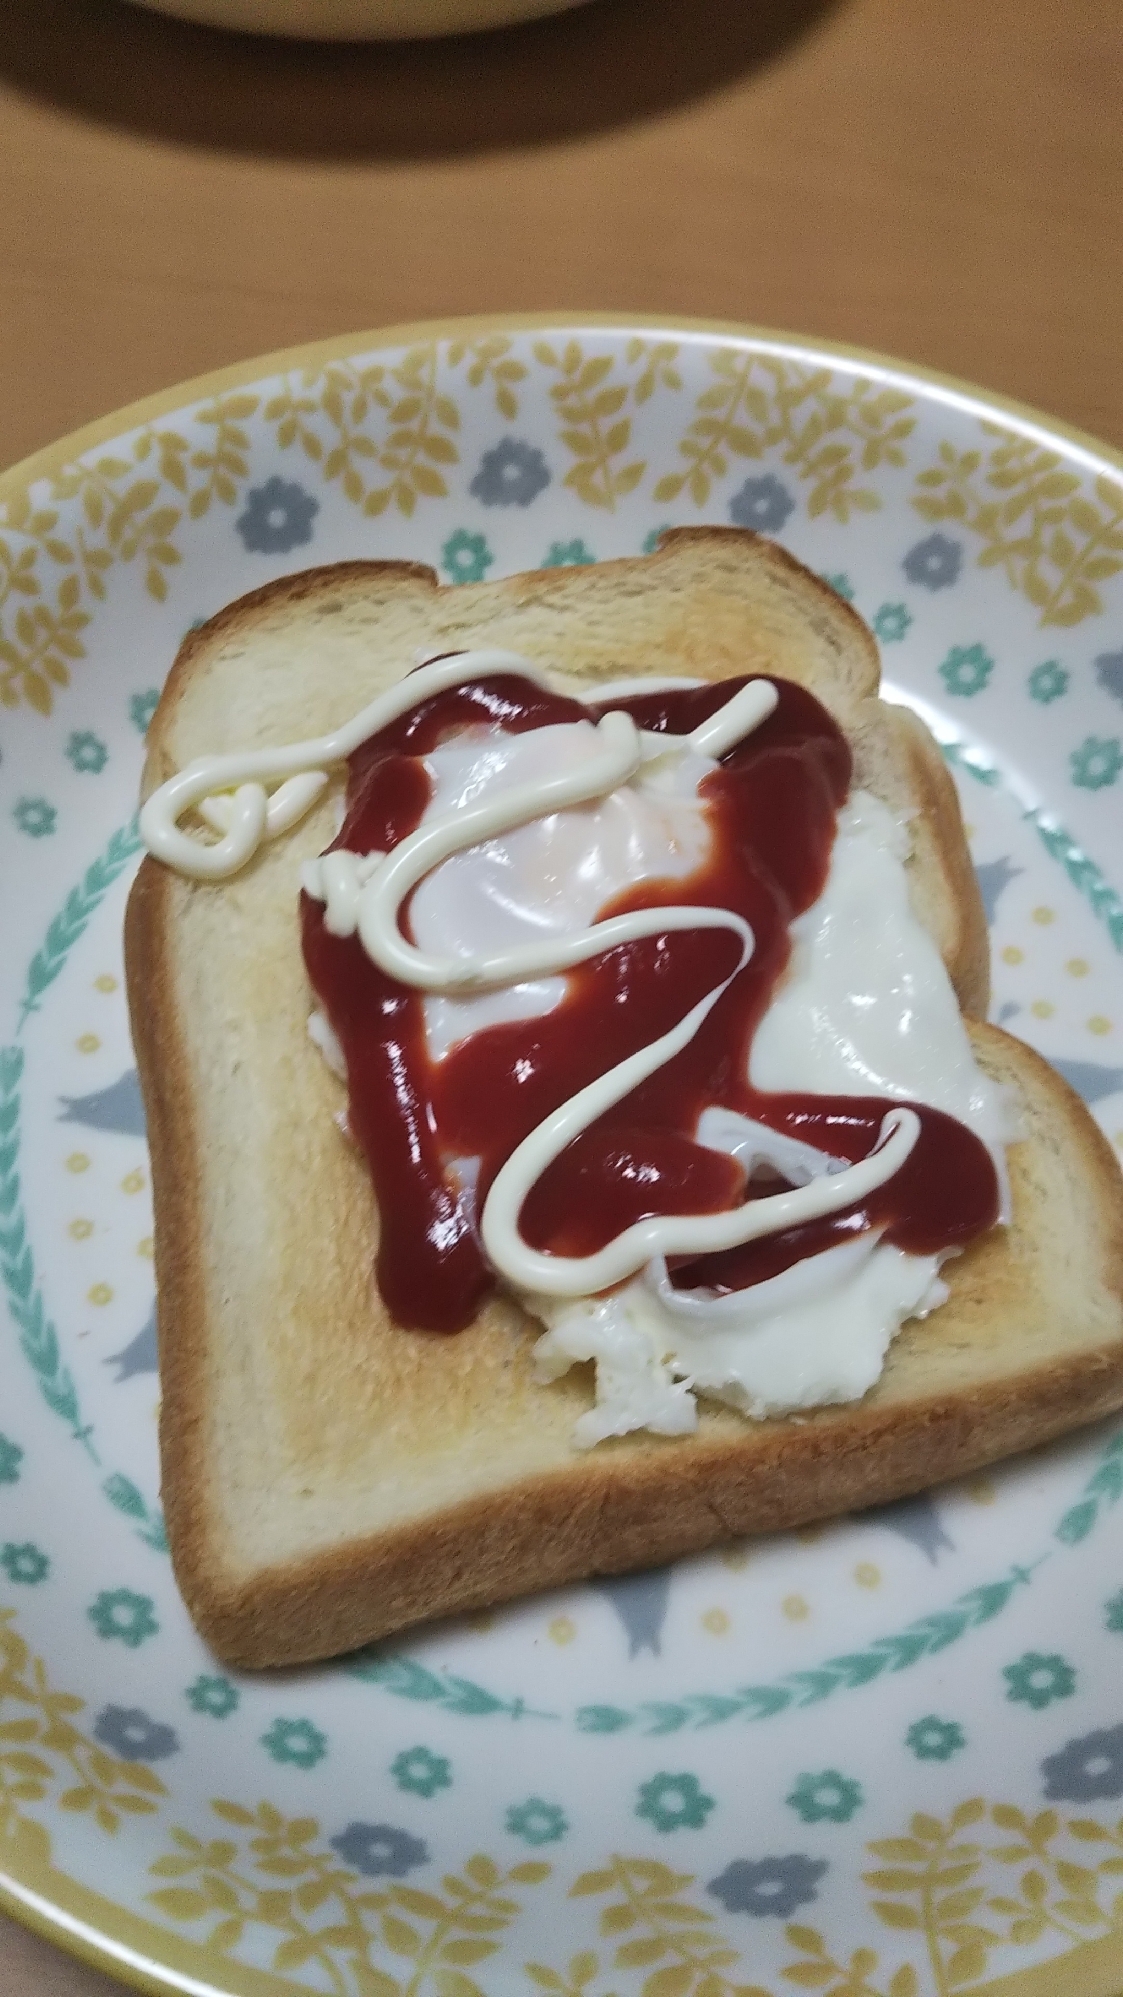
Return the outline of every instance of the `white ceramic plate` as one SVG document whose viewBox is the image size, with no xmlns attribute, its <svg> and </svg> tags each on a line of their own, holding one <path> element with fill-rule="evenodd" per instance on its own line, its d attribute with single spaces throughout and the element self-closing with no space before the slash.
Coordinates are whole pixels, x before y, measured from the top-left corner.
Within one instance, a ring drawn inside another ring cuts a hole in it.
<svg viewBox="0 0 1123 1997">
<path fill-rule="evenodd" d="M 0 480 L 0 1274 L 7 1315 L 0 1347 L 0 1861 L 5 1905 L 91 1958 L 156 1990 L 403 1997 L 552 1992 L 558 1997 L 773 1997 L 797 1987 L 852 1997 L 1105 1995 L 1123 1981 L 1123 1435 L 1118 1424 L 879 1515 L 723 1551 L 661 1574 L 579 1588 L 439 1629 L 331 1669 L 240 1679 L 208 1657 L 175 1594 L 158 1509 L 148 1168 L 122 992 L 121 916 L 137 849 L 132 820 L 145 728 L 179 639 L 232 596 L 298 566 L 364 555 L 420 557 L 452 581 L 639 551 L 667 523 L 735 520 L 775 534 L 856 603 L 880 637 L 888 681 L 932 719 L 959 780 L 994 934 L 995 1015 L 1057 1062 L 1123 1146 L 1123 461 L 1022 410 L 873 357 L 766 334 L 593 319 L 570 322 L 482 321 L 402 329 L 261 360 L 173 391 L 65 442 Z"/>
</svg>

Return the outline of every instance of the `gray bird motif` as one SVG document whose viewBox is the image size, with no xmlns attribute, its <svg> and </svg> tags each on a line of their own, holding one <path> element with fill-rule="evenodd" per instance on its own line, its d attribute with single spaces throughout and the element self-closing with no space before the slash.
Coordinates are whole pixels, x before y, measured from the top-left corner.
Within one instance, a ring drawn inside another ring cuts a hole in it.
<svg viewBox="0 0 1123 1997">
<path fill-rule="evenodd" d="M 1025 869 L 1011 865 L 1008 855 L 996 860 L 976 866 L 975 871 L 988 925 L 994 926 L 998 898 L 1010 881 L 1022 874 Z"/>
<path fill-rule="evenodd" d="M 942 1549 L 955 1550 L 955 1543 L 944 1529 L 930 1494 L 922 1494 L 885 1505 L 868 1509 L 855 1516 L 858 1522 L 883 1527 L 897 1534 L 918 1548 L 934 1566 Z"/>
<path fill-rule="evenodd" d="M 146 1130 L 143 1106 L 136 1069 L 123 1074 L 117 1082 L 99 1091 L 73 1098 L 62 1096 L 59 1101 L 64 1105 L 58 1120 L 81 1124 L 97 1130 L 144 1138 Z"/>
<path fill-rule="evenodd" d="M 158 1369 L 157 1357 L 156 1313 L 154 1304 L 143 1328 L 123 1350 L 107 1358 L 104 1363 L 108 1365 L 115 1364 L 118 1368 L 114 1383 L 119 1384 L 137 1374 L 155 1373 Z"/>
<path fill-rule="evenodd" d="M 672 1569 L 665 1568 L 649 1572 L 626 1576 L 593 1576 L 591 1585 L 604 1594 L 621 1620 L 629 1641 L 629 1658 L 634 1658 L 642 1648 L 656 1655 L 660 1654 L 662 1631 L 667 1609 Z"/>
<path fill-rule="evenodd" d="M 1123 1089 L 1123 1068 L 1115 1068 L 1087 1061 L 1053 1059 L 1051 1064 L 1074 1090 L 1090 1105 Z"/>
</svg>

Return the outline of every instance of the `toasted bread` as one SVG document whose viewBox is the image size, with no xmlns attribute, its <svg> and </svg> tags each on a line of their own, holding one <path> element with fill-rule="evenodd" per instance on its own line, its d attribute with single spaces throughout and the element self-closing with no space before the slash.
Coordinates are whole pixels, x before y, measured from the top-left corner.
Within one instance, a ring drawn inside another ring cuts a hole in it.
<svg viewBox="0 0 1123 1997">
<path fill-rule="evenodd" d="M 176 1576 L 197 1625 L 223 1659 L 251 1668 L 322 1658 L 425 1620 L 594 1574 L 660 1563 L 734 1535 L 773 1530 L 903 1495 L 1033 1445 L 1123 1404 L 1123 1210 L 1115 1158 L 1081 1102 L 1024 1044 L 985 1024 L 988 940 L 953 789 L 933 741 L 910 714 L 879 702 L 877 650 L 864 624 L 837 595 L 771 543 L 728 529 L 671 532 L 652 557 L 442 589 L 430 570 L 406 563 L 350 563 L 286 578 L 234 603 L 184 641 L 150 731 L 146 794 L 197 755 L 313 737 L 347 720 L 424 654 L 494 643 L 518 651 L 579 691 L 630 673 L 716 679 L 759 670 L 801 682 L 834 714 L 854 749 L 855 783 L 880 795 L 911 828 L 910 899 L 941 949 L 982 1068 L 1017 1092 L 1027 1135 L 1008 1152 L 1014 1215 L 946 1267 L 951 1300 L 898 1333 L 879 1384 L 859 1402 L 759 1422 L 707 1403 L 695 1434 L 673 1440 L 642 1432 L 576 1454 L 572 1424 L 593 1399 L 588 1367 L 544 1387 L 529 1358 L 539 1328 L 502 1297 L 453 1338 L 404 1331 L 387 1319 L 370 1272 L 378 1221 L 366 1168 L 334 1126 L 342 1091 L 307 1039 L 310 996 L 298 942 L 297 868 L 332 839 L 342 772 L 308 817 L 223 887 L 188 881 L 146 858 L 128 903 L 126 948 L 132 1024 L 149 1124 L 155 1201 L 164 1497 Z"/>
</svg>

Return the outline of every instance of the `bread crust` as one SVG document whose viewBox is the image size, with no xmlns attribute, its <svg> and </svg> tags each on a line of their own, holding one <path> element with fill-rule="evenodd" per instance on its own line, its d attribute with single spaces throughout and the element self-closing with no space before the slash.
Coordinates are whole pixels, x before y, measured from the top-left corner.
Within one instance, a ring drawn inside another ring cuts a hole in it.
<svg viewBox="0 0 1123 1997">
<path fill-rule="evenodd" d="M 217 1387 L 265 1354 L 270 1389 L 254 1418 L 299 1425 L 287 1373 L 300 1342 L 273 1350 L 275 1327 L 235 1308 L 236 1272 L 215 1239 L 216 1192 L 197 1042 L 181 988 L 196 933 L 212 934 L 216 893 L 144 860 L 129 900 L 125 939 L 132 1027 L 149 1124 L 155 1209 L 164 1499 L 175 1573 L 195 1623 L 221 1657 L 241 1667 L 297 1664 L 352 1648 L 411 1625 L 595 1574 L 661 1563 L 736 1535 L 777 1530 L 898 1497 L 1040 1443 L 1123 1405 L 1123 1221 L 1115 1156 L 1080 1102 L 1046 1063 L 994 1027 L 970 1025 L 980 1064 L 1019 1091 L 1032 1133 L 1011 1151 L 1014 1224 L 992 1231 L 947 1269 L 953 1301 L 899 1333 L 881 1381 L 861 1402 L 758 1423 L 709 1406 L 693 1437 L 630 1436 L 582 1455 L 557 1449 L 555 1435 L 591 1397 L 581 1379 L 526 1389 L 534 1328 L 510 1305 L 492 1306 L 462 1340 L 433 1343 L 390 1326 L 366 1284 L 373 1202 L 364 1175 L 340 1145 L 316 1151 L 313 1190 L 341 1216 L 322 1286 L 326 1319 L 304 1327 L 322 1345 L 324 1390 L 340 1403 L 364 1358 L 390 1382 L 371 1422 L 426 1424 L 401 1389 L 409 1373 L 437 1375 L 431 1420 L 455 1428 L 481 1377 L 492 1395 L 509 1391 L 512 1423 L 541 1408 L 542 1465 L 522 1459 L 488 1487 L 446 1492 L 371 1531 L 325 1526 L 319 1542 L 287 1554 L 262 1553 L 261 1508 L 296 1504 L 300 1449 L 278 1447 L 285 1489 L 248 1491 L 241 1457 L 218 1449 Z M 417 564 L 350 564 L 282 580 L 230 606 L 184 643 L 150 734 L 146 792 L 185 761 L 200 682 L 308 607 L 423 591 L 435 611 L 434 635 L 472 642 L 513 615 L 570 614 L 578 571 L 548 571 L 494 585 L 444 590 Z M 830 689 L 860 743 L 873 728 L 889 786 L 905 781 L 937 880 L 941 945 L 965 1013 L 986 1010 L 986 931 L 952 785 L 928 732 L 900 709 L 868 713 L 876 688 L 877 648 L 850 608 L 779 549 L 739 536 L 853 660 L 845 698 Z M 1062 1337 L 1048 1316 L 1072 1311 L 1041 1235 L 1048 1210 L 1066 1200 L 1082 1286 L 1095 1294 Z M 733 561 L 728 530 L 679 530 L 664 543 L 673 559 Z M 290 1028 L 275 1041 L 303 1089 L 328 1090 L 318 1058 Z M 323 1478 L 346 1511 L 349 1443 L 336 1467 L 310 1450 L 309 1486 Z M 628 590 L 653 563 L 621 562 L 578 573 Z M 610 677 L 594 636 L 583 646 L 585 678 Z M 687 643 L 684 671 L 697 671 L 705 633 Z M 306 1257 L 325 1253 L 314 1230 L 302 1245 Z M 354 1473 L 377 1476 L 376 1450 Z"/>
<path fill-rule="evenodd" d="M 932 841 L 949 886 L 955 922 L 939 939 L 947 968 L 962 1012 L 975 1020 L 986 1020 L 990 997 L 990 954 L 986 917 L 962 827 L 958 796 L 951 775 L 932 735 L 908 708 L 889 708 L 890 725 L 900 741 L 916 802 L 914 837 Z"/>
</svg>

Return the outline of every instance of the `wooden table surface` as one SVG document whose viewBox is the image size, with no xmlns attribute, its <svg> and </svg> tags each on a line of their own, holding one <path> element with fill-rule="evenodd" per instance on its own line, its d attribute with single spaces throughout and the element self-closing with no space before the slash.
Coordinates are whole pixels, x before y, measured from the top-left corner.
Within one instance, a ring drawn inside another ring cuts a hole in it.
<svg viewBox="0 0 1123 1997">
<path fill-rule="evenodd" d="M 1123 7 L 1100 0 L 698 0 L 603 0 L 525 29 L 443 43 L 347 48 L 260 42 L 190 29 L 106 0 L 0 0 L 0 465 L 9 463 L 124 402 L 260 351 L 340 332 L 459 312 L 600 308 L 735 319 L 862 344 L 979 382 L 1123 445 L 1123 122 Z M 0 1917 L 0 1989 L 9 1997 L 106 1997 L 115 1985 Z"/>
</svg>

